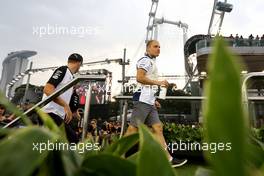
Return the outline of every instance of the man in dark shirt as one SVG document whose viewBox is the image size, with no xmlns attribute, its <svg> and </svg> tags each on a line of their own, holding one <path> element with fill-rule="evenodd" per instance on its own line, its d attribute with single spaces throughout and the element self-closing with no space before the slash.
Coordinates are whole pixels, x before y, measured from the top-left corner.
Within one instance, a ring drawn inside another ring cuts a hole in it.
<svg viewBox="0 0 264 176">
<path fill-rule="evenodd" d="M 59 126 L 64 123 L 68 140 L 71 142 L 77 143 L 78 142 L 78 138 L 74 130 L 68 125 L 69 123 L 72 119 L 72 112 L 70 106 L 70 102 L 73 92 L 73 88 L 69 89 L 59 96 L 55 98 L 43 108 L 44 112 L 48 113 L 50 117 L 52 117 L 56 124 Z M 51 77 L 48 81 L 44 88 L 44 92 L 46 96 L 48 96 L 67 84 L 74 78 L 73 75 L 74 74 L 78 72 L 83 62 L 83 60 L 82 56 L 76 53 L 69 55 L 67 66 L 63 66 L 56 69 Z"/>
</svg>

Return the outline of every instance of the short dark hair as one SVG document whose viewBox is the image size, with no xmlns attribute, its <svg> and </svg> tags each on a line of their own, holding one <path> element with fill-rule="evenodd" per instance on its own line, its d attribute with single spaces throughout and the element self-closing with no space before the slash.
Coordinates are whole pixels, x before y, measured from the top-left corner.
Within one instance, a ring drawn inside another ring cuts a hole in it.
<svg viewBox="0 0 264 176">
<path fill-rule="evenodd" d="M 96 119 L 92 119 L 91 122 L 94 121 L 97 125 L 97 120 Z"/>
<path fill-rule="evenodd" d="M 71 61 L 79 62 L 83 63 L 83 58 L 80 54 L 76 53 L 71 54 L 68 58 L 68 62 L 73 62 Z"/>
<path fill-rule="evenodd" d="M 156 42 L 156 40 L 149 40 L 148 42 L 147 40 L 146 47 L 147 48 L 154 42 Z"/>
</svg>

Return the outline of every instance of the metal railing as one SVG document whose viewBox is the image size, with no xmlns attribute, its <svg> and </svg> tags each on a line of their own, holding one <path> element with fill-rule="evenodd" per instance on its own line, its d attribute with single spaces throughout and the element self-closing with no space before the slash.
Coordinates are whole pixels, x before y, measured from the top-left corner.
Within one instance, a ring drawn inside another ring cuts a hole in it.
<svg viewBox="0 0 264 176">
<path fill-rule="evenodd" d="M 122 114 L 121 120 L 122 122 L 120 137 L 124 134 L 125 128 L 127 125 L 127 117 L 128 103 L 127 101 L 132 99 L 132 96 L 115 96 L 114 98 L 117 100 L 123 100 L 124 102 L 124 104 L 122 109 L 122 113 L 119 114 Z M 201 101 L 205 99 L 206 99 L 206 97 L 198 96 L 167 96 L 166 95 L 165 100 L 188 100 L 195 101 L 193 100 Z"/>
<path fill-rule="evenodd" d="M 253 72 L 246 74 L 244 77 L 242 84 L 242 91 L 243 103 L 247 112 L 245 112 L 249 115 L 252 114 L 251 120 L 252 119 L 255 127 L 256 123 L 255 125 L 256 120 L 256 116 L 253 108 L 250 104 L 249 106 L 249 101 L 263 101 L 264 99 L 264 97 L 257 96 L 251 97 L 253 96 L 249 97 L 248 94 L 247 87 L 247 83 L 250 78 L 257 77 L 263 77 L 264 79 L 264 72 Z"/>
<path fill-rule="evenodd" d="M 255 73 L 250 73 L 245 76 L 242 83 L 242 89 L 241 87 L 242 95 L 242 102 L 246 109 L 248 110 L 249 108 L 248 102 L 251 101 L 263 101 L 264 99 L 264 97 L 253 96 L 249 97 L 248 98 L 247 92 L 247 88 L 246 84 L 249 79 L 255 76 L 259 76 L 257 77 L 263 76 L 264 78 L 264 72 L 253 72 Z M 115 96 L 117 97 L 113 97 L 117 100 L 122 100 L 124 101 L 124 105 L 122 111 L 122 116 L 121 118 L 122 122 L 120 138 L 122 136 L 125 130 L 125 128 L 127 124 L 127 115 L 128 105 L 127 101 L 132 99 L 132 96 Z M 165 100 L 184 100 L 195 101 L 193 100 L 201 101 L 206 99 L 206 97 L 202 96 L 166 96 Z"/>
<path fill-rule="evenodd" d="M 75 78 L 67 84 L 53 93 L 45 99 L 41 101 L 25 112 L 24 111 L 23 115 L 29 115 L 34 112 L 37 107 L 43 107 L 50 102 L 55 98 L 62 94 L 70 88 L 76 84 L 81 81 L 104 81 L 106 80 L 106 76 L 94 75 L 80 75 Z M 84 138 L 86 136 L 87 130 L 87 126 L 89 115 L 90 104 L 91 92 L 91 83 L 89 84 L 89 88 L 86 92 L 86 96 L 87 96 L 86 100 L 84 117 L 83 120 L 84 120 L 83 125 L 83 133 L 82 137 Z M 12 125 L 16 122 L 21 119 L 21 116 L 19 116 L 3 127 L 4 128 L 10 127 Z"/>
<path fill-rule="evenodd" d="M 264 45 L 264 40 L 248 39 L 237 39 L 225 38 L 225 41 L 227 41 L 227 44 L 232 47 L 263 47 Z M 196 43 L 196 51 L 198 51 L 200 49 L 208 47 L 211 47 L 213 43 L 213 39 L 203 39 L 205 40 L 201 40 Z"/>
</svg>

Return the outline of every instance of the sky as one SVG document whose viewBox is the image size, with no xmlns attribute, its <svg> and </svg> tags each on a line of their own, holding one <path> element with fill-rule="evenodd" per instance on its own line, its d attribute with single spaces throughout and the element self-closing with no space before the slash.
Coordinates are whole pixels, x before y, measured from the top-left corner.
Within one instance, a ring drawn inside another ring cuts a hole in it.
<svg viewBox="0 0 264 176">
<path fill-rule="evenodd" d="M 74 52 L 80 53 L 84 58 L 84 62 L 88 62 L 108 58 L 123 58 L 123 49 L 127 47 L 127 57 L 130 61 L 126 74 L 131 75 L 135 75 L 135 63 L 144 54 L 144 42 L 146 35 L 146 28 L 148 20 L 148 15 L 152 1 L 148 0 L 49 0 L 42 1 L 28 0 L 19 1 L 10 0 L 1 2 L 0 11 L 0 64 L 8 54 L 13 51 L 28 50 L 36 51 L 38 54 L 29 59 L 33 62 L 33 68 L 65 65 L 69 55 Z M 181 21 L 188 24 L 188 37 L 198 34 L 207 34 L 208 27 L 212 12 L 213 0 L 160 0 L 156 17 L 174 21 Z M 255 36 L 264 34 L 263 12 L 264 0 L 228 0 L 234 7 L 232 12 L 225 15 L 222 30 L 223 35 L 238 34 L 247 37 L 252 33 Z M 160 26 L 158 39 L 161 45 L 161 53 L 157 60 L 158 68 L 161 75 L 171 74 L 184 75 L 183 44 L 183 34 L 181 29 L 175 26 L 165 24 Z M 38 85 L 44 85 L 52 72 L 46 72 L 44 73 L 38 73 L 32 76 L 31 83 Z M 121 67 L 112 63 L 111 65 L 100 65 L 92 68 L 106 68 L 113 72 L 114 82 L 121 77 Z M 64 33 L 57 30 L 62 27 L 69 31 Z M 0 73 L 2 73 L 2 64 L 0 67 Z"/>
</svg>

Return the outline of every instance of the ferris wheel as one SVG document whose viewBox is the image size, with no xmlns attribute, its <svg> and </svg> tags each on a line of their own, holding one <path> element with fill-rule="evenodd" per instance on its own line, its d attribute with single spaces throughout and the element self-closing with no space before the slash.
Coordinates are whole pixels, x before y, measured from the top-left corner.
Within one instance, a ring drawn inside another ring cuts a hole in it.
<svg viewBox="0 0 264 176">
<path fill-rule="evenodd" d="M 226 2 L 228 1 L 226 0 L 223 2 L 216 0 L 214 0 L 213 8 L 210 23 L 209 22 L 208 34 L 209 36 L 213 35 L 217 35 L 220 34 L 222 26 L 225 13 L 226 12 L 231 12 L 233 8 L 233 5 Z"/>
<path fill-rule="evenodd" d="M 149 14 L 149 18 L 147 28 L 146 40 L 145 41 L 147 44 L 147 41 L 155 39 L 156 41 L 158 37 L 158 26 L 162 24 L 168 24 L 175 25 L 180 28 L 182 28 L 183 32 L 183 42 L 184 44 L 187 40 L 187 36 L 188 26 L 187 24 L 180 21 L 170 21 L 163 18 L 165 17 L 160 18 L 156 18 L 156 14 L 158 7 L 159 0 L 152 0 L 152 3 L 151 8 Z"/>
</svg>

